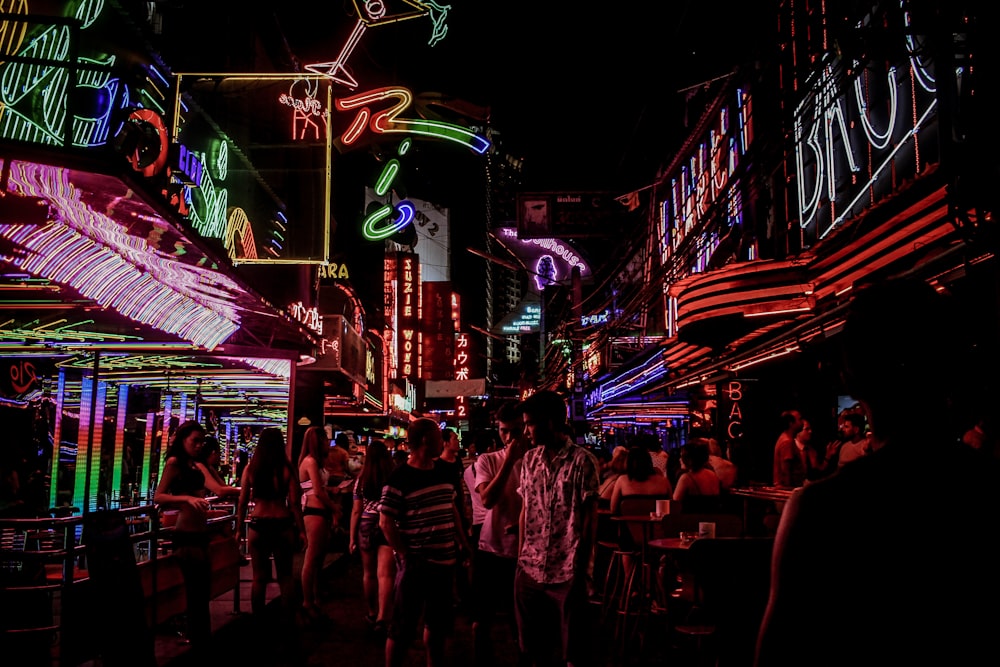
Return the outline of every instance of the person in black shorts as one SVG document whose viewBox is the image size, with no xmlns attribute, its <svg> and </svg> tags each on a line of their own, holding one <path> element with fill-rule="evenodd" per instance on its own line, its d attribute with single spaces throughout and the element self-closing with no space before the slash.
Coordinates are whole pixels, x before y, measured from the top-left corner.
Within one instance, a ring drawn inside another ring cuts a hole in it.
<svg viewBox="0 0 1000 667">
<path fill-rule="evenodd" d="M 368 608 L 367 620 L 373 625 L 373 630 L 380 635 L 385 629 L 387 621 L 391 615 L 393 590 L 396 571 L 393 551 L 381 530 L 379 508 L 383 489 L 393 468 L 390 452 L 382 441 L 373 441 L 368 447 L 362 469 L 354 487 L 354 498 L 351 516 L 349 552 L 361 554 L 363 573 L 363 588 Z"/>
</svg>

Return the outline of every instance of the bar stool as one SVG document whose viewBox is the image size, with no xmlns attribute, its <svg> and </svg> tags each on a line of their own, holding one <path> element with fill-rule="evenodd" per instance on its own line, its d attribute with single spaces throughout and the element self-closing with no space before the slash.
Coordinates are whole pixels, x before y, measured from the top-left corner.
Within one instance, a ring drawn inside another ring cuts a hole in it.
<svg viewBox="0 0 1000 667">
<path fill-rule="evenodd" d="M 606 622 L 612 610 L 618 611 L 622 609 L 626 595 L 630 592 L 635 570 L 634 566 L 631 573 L 625 571 L 624 556 L 630 556 L 637 560 L 638 552 L 621 548 L 618 543 L 608 542 L 597 543 L 604 548 L 610 549 L 611 553 L 603 588 L 601 602 L 601 615 L 602 625 Z"/>
</svg>

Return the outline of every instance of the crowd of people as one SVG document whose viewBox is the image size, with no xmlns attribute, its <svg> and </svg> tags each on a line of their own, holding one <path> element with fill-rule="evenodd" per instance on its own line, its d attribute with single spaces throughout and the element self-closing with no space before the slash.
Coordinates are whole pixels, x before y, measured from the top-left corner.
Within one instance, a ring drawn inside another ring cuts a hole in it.
<svg viewBox="0 0 1000 667">
<path fill-rule="evenodd" d="M 495 661 L 494 632 L 501 618 L 517 646 L 519 667 L 578 666 L 590 664 L 595 654 L 588 616 L 600 506 L 618 514 L 624 497 L 643 496 L 668 499 L 685 512 L 716 511 L 741 475 L 718 441 L 697 432 L 676 452 L 667 453 L 655 435 L 639 433 L 604 458 L 571 439 L 565 400 L 556 392 L 540 390 L 523 401 L 504 404 L 494 413 L 495 438 L 476 441 L 477 455 L 463 456 L 456 432 L 424 417 L 411 422 L 404 442 L 378 438 L 368 441 L 360 469 L 351 469 L 347 446 L 314 427 L 306 432 L 296 471 L 285 455 L 284 438 L 278 429 L 265 430 L 237 489 L 220 484 L 198 459 L 205 429 L 188 423 L 176 431 L 155 501 L 180 511 L 173 543 L 183 563 L 192 642 L 206 635 L 205 493 L 239 493 L 240 527 L 248 517 L 248 543 L 254 564 L 253 611 L 262 606 L 259 585 L 271 575 L 257 564 L 273 557 L 284 610 L 300 595 L 303 621 L 315 621 L 318 607 L 317 569 L 338 526 L 348 533 L 348 552 L 360 555 L 367 619 L 374 635 L 385 638 L 385 665 L 399 667 L 418 638 L 422 638 L 428 666 L 444 664 L 457 613 L 466 612 L 471 623 L 476 665 L 489 666 Z M 814 435 L 813 417 L 792 408 L 781 414 L 780 433 L 773 451 L 773 485 L 795 490 L 774 515 L 774 578 L 757 649 L 758 666 L 792 664 L 821 642 L 824 627 L 854 610 L 862 598 L 872 603 L 863 616 L 872 623 L 858 641 L 841 643 L 824 664 L 843 664 L 869 644 L 885 662 L 904 638 L 894 631 L 887 643 L 877 619 L 905 612 L 908 625 L 933 635 L 930 618 L 955 635 L 961 630 L 953 619 L 927 615 L 921 596 L 935 608 L 957 610 L 962 623 L 988 631 L 974 612 L 977 586 L 997 591 L 995 577 L 971 581 L 954 555 L 969 554 L 968 542 L 984 553 L 995 554 L 995 453 L 989 420 L 980 420 L 948 444 L 943 423 L 928 432 L 902 402 L 902 385 L 922 386 L 925 399 L 945 401 L 942 368 L 933 386 L 921 381 L 926 370 L 893 365 L 890 351 L 873 360 L 871 350 L 852 351 L 876 371 L 851 375 L 860 402 L 836 415 L 837 437 L 829 441 Z M 940 509 L 920 513 L 892 475 L 926 480 L 945 463 L 960 479 L 939 483 L 949 491 Z M 928 528 L 950 532 L 961 538 L 962 549 L 914 549 L 912 535 Z M 957 580 L 948 590 L 917 581 L 899 563 L 917 556 L 925 576 Z M 305 549 L 300 592 L 291 584 L 291 554 Z M 810 583 L 822 571 L 837 585 L 820 590 Z M 862 315 L 880 323 L 883 314 L 872 308 Z M 872 560 L 880 552 L 893 554 L 885 563 Z"/>
</svg>

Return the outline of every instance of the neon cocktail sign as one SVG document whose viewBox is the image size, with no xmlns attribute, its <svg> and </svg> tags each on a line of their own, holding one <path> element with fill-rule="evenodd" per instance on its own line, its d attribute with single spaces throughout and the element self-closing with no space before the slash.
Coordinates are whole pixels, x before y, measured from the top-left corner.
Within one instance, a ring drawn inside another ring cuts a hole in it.
<svg viewBox="0 0 1000 667">
<path fill-rule="evenodd" d="M 361 3 L 355 0 L 354 5 L 358 17 L 352 31 L 345 42 L 340 52 L 334 61 L 310 64 L 305 66 L 306 70 L 322 75 L 351 89 L 357 88 L 358 83 L 351 73 L 347 71 L 346 65 L 368 28 L 381 26 L 429 15 L 432 21 L 432 34 L 429 44 L 433 46 L 446 36 L 448 28 L 445 22 L 450 5 L 442 6 L 430 0 L 402 0 L 405 10 L 389 14 L 386 7 L 388 3 L 384 0 L 365 0 Z"/>
</svg>

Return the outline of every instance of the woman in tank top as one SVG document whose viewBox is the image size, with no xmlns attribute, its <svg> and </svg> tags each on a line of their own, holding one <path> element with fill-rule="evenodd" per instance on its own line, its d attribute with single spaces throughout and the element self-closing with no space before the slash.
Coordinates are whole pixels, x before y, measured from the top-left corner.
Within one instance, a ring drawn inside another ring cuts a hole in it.
<svg viewBox="0 0 1000 667">
<path fill-rule="evenodd" d="M 298 464 L 298 477 L 302 490 L 302 511 L 306 532 L 306 549 L 301 574 L 301 581 L 303 593 L 303 610 L 312 618 L 319 618 L 322 614 L 318 602 L 318 577 L 329 540 L 332 525 L 334 504 L 327 491 L 328 474 L 324 467 L 330 448 L 326 433 L 322 427 L 312 426 L 305 432 Z"/>
<path fill-rule="evenodd" d="M 154 502 L 162 508 L 178 509 L 175 527 L 171 537 L 174 555 L 180 567 L 185 586 L 187 627 L 188 638 L 193 646 L 202 646 L 211 634 L 211 622 L 209 610 L 211 583 L 211 567 L 209 559 L 208 504 L 206 497 L 205 477 L 195 463 L 205 437 L 205 429 L 196 421 L 189 421 L 177 427 L 168 449 L 163 471 L 154 496 Z"/>
</svg>

